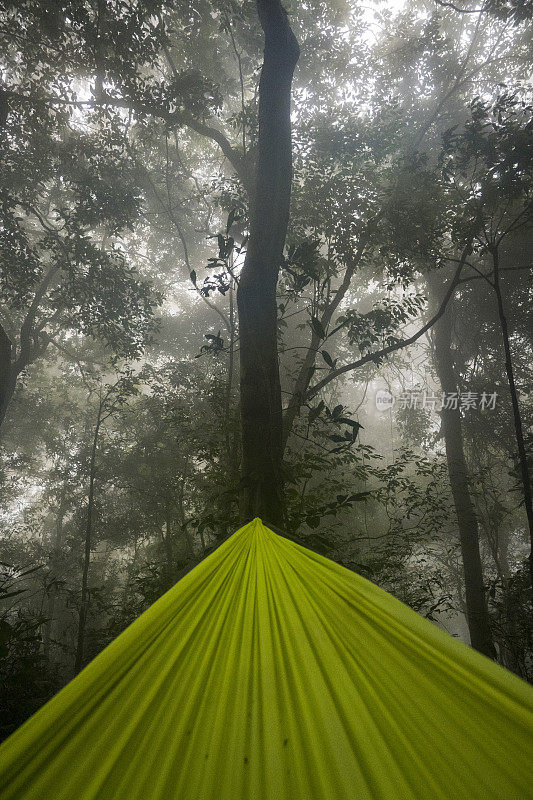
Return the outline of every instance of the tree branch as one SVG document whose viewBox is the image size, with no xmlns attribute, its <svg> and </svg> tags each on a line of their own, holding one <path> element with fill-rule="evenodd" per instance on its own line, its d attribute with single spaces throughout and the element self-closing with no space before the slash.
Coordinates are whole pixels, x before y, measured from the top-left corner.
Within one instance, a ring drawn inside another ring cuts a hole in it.
<svg viewBox="0 0 533 800">
<path fill-rule="evenodd" d="M 117 98 L 103 92 L 89 101 L 72 101 L 61 98 L 50 97 L 37 99 L 30 96 L 11 91 L 6 91 L 4 96 L 24 102 L 35 103 L 45 103 L 49 105 L 68 105 L 76 107 L 89 106 L 110 106 L 116 108 L 132 109 L 138 113 L 146 114 L 165 121 L 169 125 L 184 126 L 217 143 L 222 152 L 231 164 L 249 195 L 252 189 L 251 172 L 247 159 L 233 147 L 223 132 L 212 125 L 199 121 L 186 112 L 171 111 L 152 104 L 125 98 Z"/>
<path fill-rule="evenodd" d="M 283 417 L 283 430 L 282 445 L 284 449 L 296 419 L 304 402 L 310 381 L 312 377 L 317 354 L 319 350 L 320 339 L 317 333 L 312 328 L 311 340 L 305 357 L 297 376 L 288 406 Z M 334 294 L 332 300 L 328 303 L 320 320 L 322 327 L 326 330 L 334 313 L 345 296 L 350 286 L 351 281 L 364 253 L 368 239 L 368 234 L 362 236 L 357 249 L 351 261 L 347 267 L 340 286 Z"/>
<path fill-rule="evenodd" d="M 459 281 L 460 275 L 467 257 L 471 250 L 470 244 L 465 247 L 459 264 L 449 286 L 441 304 L 435 315 L 420 329 L 414 334 L 406 339 L 399 341 L 373 353 L 369 353 L 356 361 L 333 370 L 307 392 L 307 399 L 311 399 L 325 386 L 340 375 L 358 368 L 368 363 L 378 360 L 395 351 L 410 345 L 417 341 L 425 332 L 429 330 L 444 313 L 447 305 L 454 293 Z"/>
<path fill-rule="evenodd" d="M 14 375 L 17 376 L 31 363 L 33 356 L 33 351 L 32 347 L 35 318 L 41 302 L 47 291 L 53 278 L 60 270 L 59 266 L 53 265 L 47 272 L 37 289 L 33 300 L 30 305 L 21 327 L 20 338 L 20 350 L 19 355 L 13 366 Z"/>
<path fill-rule="evenodd" d="M 460 13 L 468 13 L 466 14 L 480 13 L 485 10 L 485 5 L 480 8 L 470 9 L 461 8 L 457 6 L 451 2 L 447 2 L 444 0 L 434 0 L 439 6 L 452 9 Z"/>
</svg>

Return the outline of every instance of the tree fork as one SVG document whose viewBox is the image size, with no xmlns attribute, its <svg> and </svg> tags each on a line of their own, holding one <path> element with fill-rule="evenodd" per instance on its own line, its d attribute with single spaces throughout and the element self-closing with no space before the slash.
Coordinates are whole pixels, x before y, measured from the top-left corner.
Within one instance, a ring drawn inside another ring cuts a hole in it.
<svg viewBox="0 0 533 800">
<path fill-rule="evenodd" d="M 290 115 L 292 78 L 299 55 L 299 46 L 289 24 L 287 15 L 279 0 L 257 0 L 259 19 L 265 35 L 264 58 L 259 85 L 258 150 L 255 181 L 251 201 L 249 242 L 237 294 L 239 329 L 241 380 L 242 473 L 240 499 L 240 514 L 243 522 L 257 515 L 277 525 L 283 525 L 282 431 L 282 411 L 277 342 L 277 311 L 276 288 L 288 224 L 292 174 L 291 129 Z"/>
</svg>

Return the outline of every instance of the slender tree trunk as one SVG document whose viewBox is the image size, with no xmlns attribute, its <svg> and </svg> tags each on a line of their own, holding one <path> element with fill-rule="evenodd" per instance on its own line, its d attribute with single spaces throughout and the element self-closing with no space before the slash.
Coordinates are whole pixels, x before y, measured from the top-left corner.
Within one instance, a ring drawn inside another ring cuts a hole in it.
<svg viewBox="0 0 533 800">
<path fill-rule="evenodd" d="M 182 525 L 182 530 L 186 539 L 188 555 L 190 559 L 195 559 L 195 552 L 193 539 L 189 530 L 187 522 Z"/>
<path fill-rule="evenodd" d="M 511 570 L 509 562 L 509 532 L 503 529 L 499 531 L 498 538 L 498 559 L 500 564 L 502 580 L 508 581 L 511 576 Z"/>
<path fill-rule="evenodd" d="M 491 251 L 493 262 L 493 287 L 496 295 L 505 356 L 505 364 L 511 399 L 516 440 L 519 458 L 521 478 L 524 497 L 524 504 L 528 523 L 531 546 L 529 558 L 530 581 L 533 588 L 533 503 L 531 483 L 528 466 L 521 415 L 519 406 L 518 397 L 515 381 L 512 357 L 510 347 L 508 327 L 501 291 L 499 267 L 499 253 L 497 245 Z"/>
<path fill-rule="evenodd" d="M 174 584 L 176 577 L 176 572 L 174 554 L 174 550 L 172 540 L 172 525 L 169 512 L 167 513 L 165 521 L 164 530 L 161 530 L 161 534 L 165 551 L 167 579 L 168 587 L 169 588 Z"/>
<path fill-rule="evenodd" d="M 259 516 L 277 525 L 283 525 L 282 430 L 282 412 L 277 343 L 277 312 L 276 289 L 288 222 L 292 173 L 290 105 L 292 77 L 299 55 L 299 47 L 289 25 L 287 15 L 279 0 L 257 0 L 258 13 L 265 36 L 264 58 L 259 85 L 258 140 L 258 156 L 256 178 L 250 213 L 250 234 L 245 262 L 240 278 L 237 296 L 239 324 L 241 383 L 242 473 L 240 504 L 240 514 L 243 521 Z"/>
<path fill-rule="evenodd" d="M 201 546 L 201 549 L 202 557 L 205 552 L 206 548 L 206 544 L 204 534 L 202 529 L 200 527 L 199 534 Z"/>
<path fill-rule="evenodd" d="M 82 577 L 81 598 L 79 616 L 76 654 L 75 659 L 74 674 L 78 674 L 83 665 L 86 625 L 88 606 L 88 579 L 92 541 L 95 489 L 95 475 L 96 457 L 103 407 L 102 401 L 100 401 L 94 433 L 91 453 L 89 489 L 88 498 L 84 550 L 84 560 Z"/>
<path fill-rule="evenodd" d="M 61 552 L 63 533 L 63 524 L 67 508 L 67 492 L 68 484 L 66 479 L 62 484 L 60 503 L 55 523 L 51 557 L 51 562 L 54 582 L 50 588 L 47 605 L 47 619 L 44 627 L 43 640 L 43 654 L 47 663 L 50 657 L 50 647 L 54 632 L 55 610 L 57 595 L 57 586 L 55 582 L 57 580 L 58 564 Z"/>
<path fill-rule="evenodd" d="M 236 474 L 238 468 L 237 457 L 237 442 L 235 434 L 233 399 L 233 391 L 235 367 L 235 310 L 233 278 L 230 283 L 229 294 L 229 352 L 228 369 L 226 389 L 226 444 L 227 456 L 229 468 L 232 474 Z M 233 270 L 233 256 L 231 255 L 231 267 Z"/>
<path fill-rule="evenodd" d="M 288 406 L 284 415 L 283 424 L 282 447 L 285 449 L 296 420 L 299 415 L 306 398 L 306 394 L 313 374 L 315 370 L 316 357 L 320 344 L 320 339 L 316 332 L 312 331 L 310 344 L 298 373 L 293 389 Z"/>
<path fill-rule="evenodd" d="M 0 324 L 0 427 L 4 421 L 8 405 L 14 392 L 14 387 L 12 377 L 12 342 L 4 329 Z"/>
<path fill-rule="evenodd" d="M 491 632 L 484 585 L 479 543 L 479 528 L 468 484 L 468 473 L 463 442 L 461 416 L 458 408 L 442 408 L 442 427 L 445 443 L 450 484 L 457 517 L 465 583 L 465 595 L 467 619 L 472 647 L 491 658 L 496 656 Z M 444 315 L 438 320 L 434 327 L 435 343 L 434 355 L 436 368 L 443 392 L 447 395 L 457 391 L 457 383 L 453 355 L 451 347 L 452 333 L 452 317 L 449 307 Z"/>
<path fill-rule="evenodd" d="M 502 587 L 503 597 L 503 613 L 504 629 L 500 644 L 502 652 L 502 661 L 509 669 L 527 679 L 527 670 L 523 670 L 523 656 L 528 647 L 521 636 L 520 628 L 517 622 L 520 612 L 520 600 L 517 604 L 517 595 L 511 589 L 511 571 L 508 559 L 509 533 L 504 530 L 499 530 L 497 542 L 498 562 L 497 568 Z"/>
<path fill-rule="evenodd" d="M 187 552 L 190 559 L 194 559 L 195 557 L 194 541 L 188 527 L 189 523 L 186 519 L 184 499 L 189 467 L 190 457 L 190 453 L 188 453 L 185 460 L 180 487 L 178 494 L 178 506 L 180 521 L 180 528 L 185 538 L 187 546 Z"/>
</svg>

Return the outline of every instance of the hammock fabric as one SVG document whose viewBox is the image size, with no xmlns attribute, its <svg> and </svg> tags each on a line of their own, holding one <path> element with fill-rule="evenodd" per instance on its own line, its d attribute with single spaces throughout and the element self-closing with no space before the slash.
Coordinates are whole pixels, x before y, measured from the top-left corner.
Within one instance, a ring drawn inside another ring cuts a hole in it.
<svg viewBox="0 0 533 800">
<path fill-rule="evenodd" d="M 533 690 L 528 685 L 442 631 L 379 588 L 337 564 L 279 536 L 256 519 L 238 531 L 163 596 L 0 748 L 0 800 L 530 800 L 533 796 Z"/>
</svg>

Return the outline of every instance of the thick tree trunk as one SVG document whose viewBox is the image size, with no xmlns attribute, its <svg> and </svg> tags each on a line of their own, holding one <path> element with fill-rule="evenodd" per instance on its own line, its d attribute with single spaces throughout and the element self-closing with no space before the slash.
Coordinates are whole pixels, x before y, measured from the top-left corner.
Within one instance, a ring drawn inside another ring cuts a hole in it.
<svg viewBox="0 0 533 800">
<path fill-rule="evenodd" d="M 465 583 L 465 595 L 467 619 L 472 647 L 491 658 L 496 656 L 491 632 L 484 585 L 479 543 L 479 532 L 478 523 L 468 485 L 468 472 L 464 449 L 461 418 L 459 409 L 451 407 L 442 409 L 442 428 L 445 444 L 450 484 L 457 517 Z M 452 317 L 449 308 L 434 326 L 435 339 L 435 363 L 442 390 L 447 395 L 458 391 L 453 355 L 451 347 L 452 333 Z"/>
<path fill-rule="evenodd" d="M 524 503 L 528 524 L 531 546 L 529 558 L 530 581 L 533 588 L 533 502 L 531 482 L 530 478 L 521 416 L 518 399 L 518 393 L 516 388 L 507 321 L 504 308 L 500 285 L 499 258 L 498 248 L 494 247 L 491 252 L 493 260 L 493 284 L 496 296 L 505 356 L 505 365 L 511 399 L 516 440 L 519 458 L 521 478 L 524 497 Z"/>
<path fill-rule="evenodd" d="M 278 0 L 258 0 L 257 7 L 265 38 L 264 58 L 259 85 L 258 156 L 255 186 L 251 205 L 250 234 L 245 262 L 240 278 L 237 299 L 238 306 L 241 379 L 242 472 L 240 513 L 243 522 L 257 515 L 279 526 L 283 523 L 282 432 L 282 413 L 277 344 L 277 313 L 276 288 L 288 222 L 292 172 L 290 106 L 292 77 L 299 55 L 299 47 L 289 25 L 286 13 Z"/>
<path fill-rule="evenodd" d="M 85 636 L 88 606 L 88 579 L 92 542 L 92 535 L 94 514 L 96 457 L 100 428 L 102 419 L 103 403 L 100 401 L 94 433 L 91 454 L 89 480 L 89 487 L 84 547 L 84 559 L 82 577 L 81 597 L 78 626 L 77 642 L 74 671 L 75 675 L 79 673 L 83 665 L 85 642 Z"/>
</svg>

